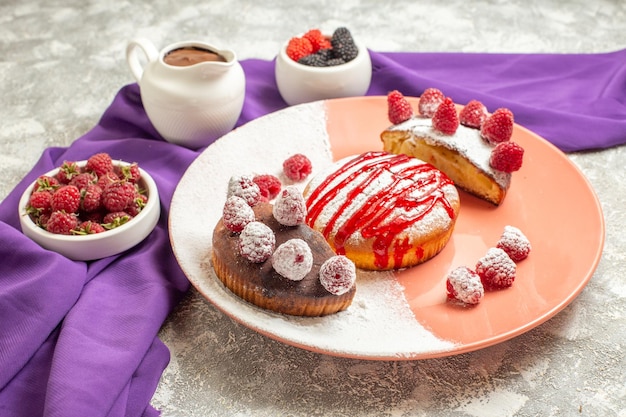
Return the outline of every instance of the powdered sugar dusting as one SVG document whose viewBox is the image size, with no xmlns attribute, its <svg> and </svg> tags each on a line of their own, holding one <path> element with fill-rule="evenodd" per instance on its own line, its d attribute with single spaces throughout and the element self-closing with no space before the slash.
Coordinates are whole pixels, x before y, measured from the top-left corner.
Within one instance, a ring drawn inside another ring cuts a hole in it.
<svg viewBox="0 0 626 417">
<path fill-rule="evenodd" d="M 233 131 L 206 149 L 195 161 L 181 180 L 172 201 L 171 213 L 185 213 L 170 220 L 170 233 L 177 260 L 194 286 L 219 309 L 244 324 L 264 334 L 291 344 L 336 355 L 376 358 L 409 358 L 425 354 L 434 354 L 454 349 L 454 343 L 437 338 L 418 322 L 405 299 L 403 288 L 392 273 L 358 271 L 356 295 L 351 306 L 343 312 L 319 318 L 300 318 L 272 313 L 247 303 L 226 289 L 216 276 L 210 264 L 213 227 L 219 220 L 226 197 L 228 180 L 233 175 L 270 173 L 279 177 L 284 184 L 293 184 L 303 190 L 305 183 L 293 183 L 282 174 L 282 162 L 292 154 L 303 153 L 311 160 L 314 175 L 333 163 L 326 125 L 325 107 L 323 101 L 290 107 L 276 113 L 255 120 Z M 197 228 L 197 218 L 206 219 L 207 227 Z"/>
<path fill-rule="evenodd" d="M 460 125 L 454 135 L 446 135 L 439 132 L 432 128 L 432 119 L 423 117 L 416 116 L 402 123 L 390 127 L 389 130 L 408 130 L 413 132 L 417 136 L 423 137 L 428 144 L 444 146 L 458 152 L 469 160 L 483 171 L 487 175 L 493 179 L 503 188 L 507 188 L 510 183 L 511 178 L 511 174 L 496 170 L 492 168 L 489 162 L 493 146 L 481 138 L 479 130 Z"/>
</svg>

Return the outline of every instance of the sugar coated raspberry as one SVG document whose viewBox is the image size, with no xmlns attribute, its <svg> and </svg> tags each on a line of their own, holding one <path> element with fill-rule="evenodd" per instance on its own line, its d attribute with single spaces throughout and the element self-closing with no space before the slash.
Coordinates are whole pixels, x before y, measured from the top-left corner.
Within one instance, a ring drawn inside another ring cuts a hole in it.
<svg viewBox="0 0 626 417">
<path fill-rule="evenodd" d="M 433 117 L 438 108 L 443 101 L 445 97 L 442 92 L 438 89 L 434 88 L 427 88 L 420 97 L 418 104 L 418 111 L 422 116 L 430 118 Z"/>
<path fill-rule="evenodd" d="M 466 304 L 478 304 L 484 296 L 484 287 L 478 274 L 474 271 L 464 266 L 456 268 L 449 273 L 446 280 L 447 294 L 448 298 L 458 300 Z"/>
<path fill-rule="evenodd" d="M 514 118 L 513 114 L 509 109 L 503 108 L 499 108 L 485 120 L 481 126 L 480 132 L 482 137 L 490 143 L 495 145 L 496 144 L 510 140 L 512 135 L 514 123 Z"/>
<path fill-rule="evenodd" d="M 496 144 L 491 153 L 489 162 L 494 169 L 509 173 L 519 170 L 523 163 L 524 148 L 512 141 L 507 141 Z"/>
<path fill-rule="evenodd" d="M 273 215 L 278 222 L 286 226 L 295 226 L 304 223 L 307 213 L 306 204 L 303 195 L 296 186 L 287 186 L 281 191 L 277 197 L 273 207 Z"/>
<path fill-rule="evenodd" d="M 51 209 L 54 211 L 64 211 L 67 213 L 75 213 L 78 211 L 80 204 L 80 192 L 76 186 L 70 185 L 60 186 L 52 195 L 51 200 Z"/>
<path fill-rule="evenodd" d="M 320 268 L 319 277 L 321 284 L 326 290 L 335 295 L 341 295 L 347 292 L 355 285 L 356 279 L 356 269 L 354 263 L 346 257 L 342 255 L 336 255 L 325 261 Z"/>
<path fill-rule="evenodd" d="M 297 181 L 301 181 L 305 179 L 312 171 L 312 166 L 311 162 L 305 155 L 301 154 L 295 154 L 287 158 L 283 163 L 283 169 L 284 173 L 290 180 Z"/>
<path fill-rule="evenodd" d="M 461 124 L 467 127 L 479 129 L 484 121 L 488 118 L 489 114 L 486 107 L 479 101 L 475 100 L 471 100 L 461 111 L 459 115 L 459 120 Z"/>
<path fill-rule="evenodd" d="M 496 246 L 497 247 L 505 251 L 513 261 L 518 262 L 524 260 L 529 254 L 531 250 L 531 246 L 530 242 L 520 229 L 513 226 L 507 225 L 504 230 Z"/>
<path fill-rule="evenodd" d="M 432 117 L 432 125 L 434 129 L 446 135 L 451 135 L 455 133 L 459 125 L 459 120 L 454 102 L 449 98 L 445 98 L 440 104 Z"/>
<path fill-rule="evenodd" d="M 516 274 L 516 264 L 503 249 L 493 247 L 489 249 L 484 257 L 478 261 L 475 269 L 481 280 L 486 290 L 501 289 L 509 287 L 513 284 Z"/>
<path fill-rule="evenodd" d="M 398 124 L 403 122 L 411 118 L 414 114 L 413 110 L 410 104 L 403 94 L 396 90 L 394 90 L 387 94 L 387 100 L 388 118 L 390 122 L 394 124 Z"/>
<path fill-rule="evenodd" d="M 255 220 L 255 215 L 253 210 L 242 197 L 233 195 L 227 199 L 223 208 L 223 222 L 225 227 L 231 232 L 238 233 L 242 231 L 247 224 Z"/>
<path fill-rule="evenodd" d="M 282 188 L 282 184 L 279 178 L 273 175 L 269 174 L 263 174 L 254 176 L 253 180 L 259 187 L 261 194 L 261 199 L 266 202 L 274 199 L 278 194 Z"/>
<path fill-rule="evenodd" d="M 242 231 L 239 238 L 239 244 L 240 254 L 246 259 L 254 263 L 260 263 L 265 261 L 271 256 L 274 251 L 275 243 L 275 236 L 272 230 L 266 225 L 258 221 L 254 221 L 247 224 Z"/>
<path fill-rule="evenodd" d="M 313 264 L 313 258 L 311 250 L 308 244 L 303 239 L 290 239 L 276 248 L 271 258 L 273 268 L 282 276 L 293 281 L 300 281 L 310 272 Z"/>
<path fill-rule="evenodd" d="M 253 176 L 249 175 L 237 175 L 230 178 L 228 186 L 227 198 L 234 195 L 243 198 L 249 206 L 253 207 L 261 200 L 261 192 L 259 187 L 253 180 Z"/>
</svg>

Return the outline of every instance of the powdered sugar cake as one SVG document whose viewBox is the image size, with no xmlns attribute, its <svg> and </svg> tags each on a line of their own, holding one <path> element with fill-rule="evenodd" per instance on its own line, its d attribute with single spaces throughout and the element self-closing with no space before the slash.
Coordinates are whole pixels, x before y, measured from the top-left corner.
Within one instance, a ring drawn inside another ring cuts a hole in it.
<svg viewBox="0 0 626 417">
<path fill-rule="evenodd" d="M 413 157 L 382 152 L 369 152 L 340 160 L 314 177 L 304 191 L 308 209 L 307 224 L 322 233 L 337 254 L 344 254 L 360 268 L 371 270 L 384 270 L 399 269 L 416 265 L 426 261 L 440 252 L 450 239 L 460 208 L 459 195 L 452 181 L 442 172 L 431 165 Z"/>
</svg>

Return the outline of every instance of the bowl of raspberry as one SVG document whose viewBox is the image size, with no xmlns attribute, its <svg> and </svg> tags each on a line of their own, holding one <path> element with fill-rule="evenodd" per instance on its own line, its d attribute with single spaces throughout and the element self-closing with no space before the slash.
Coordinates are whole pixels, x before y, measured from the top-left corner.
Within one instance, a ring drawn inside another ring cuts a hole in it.
<svg viewBox="0 0 626 417">
<path fill-rule="evenodd" d="M 99 153 L 81 161 L 65 161 L 61 166 L 38 177 L 22 194 L 19 204 L 19 216 L 22 232 L 45 249 L 57 252 L 73 260 L 87 261 L 104 258 L 126 251 L 144 240 L 155 227 L 160 216 L 160 201 L 157 187 L 152 177 L 135 163 L 112 160 L 108 153 Z"/>
<path fill-rule="evenodd" d="M 372 72 L 370 56 L 365 46 L 354 39 L 350 31 L 344 27 L 339 27 L 330 35 L 322 33 L 319 29 L 311 29 L 302 35 L 293 37 L 283 45 L 276 58 L 275 69 L 275 77 L 278 89 L 280 94 L 287 104 L 292 105 L 326 99 L 361 96 L 366 93 L 370 85 Z"/>
</svg>

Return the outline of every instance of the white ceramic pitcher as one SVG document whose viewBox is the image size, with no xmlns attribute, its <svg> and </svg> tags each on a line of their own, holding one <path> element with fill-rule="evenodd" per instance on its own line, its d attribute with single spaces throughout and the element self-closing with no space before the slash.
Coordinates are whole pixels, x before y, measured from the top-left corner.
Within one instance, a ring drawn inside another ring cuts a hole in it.
<svg viewBox="0 0 626 417">
<path fill-rule="evenodd" d="M 245 96 L 245 76 L 233 50 L 221 49 L 200 41 L 185 41 L 169 45 L 159 52 L 150 40 L 140 38 L 130 41 L 126 49 L 126 59 L 131 71 L 139 85 L 142 100 L 146 113 L 156 129 L 167 141 L 195 149 L 205 146 L 232 129 L 240 116 Z M 202 62 L 186 66 L 177 66 L 166 63 L 163 58 L 170 52 L 182 48 L 195 48 L 213 52 L 222 57 L 223 61 Z M 141 60 L 140 50 L 148 61 Z"/>
</svg>

